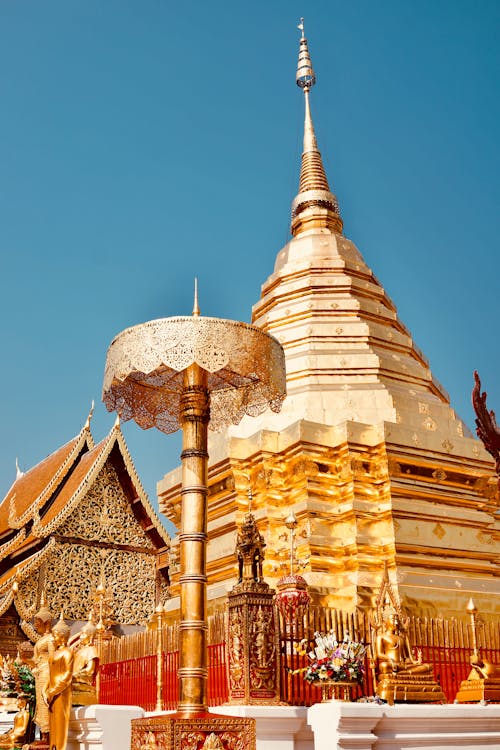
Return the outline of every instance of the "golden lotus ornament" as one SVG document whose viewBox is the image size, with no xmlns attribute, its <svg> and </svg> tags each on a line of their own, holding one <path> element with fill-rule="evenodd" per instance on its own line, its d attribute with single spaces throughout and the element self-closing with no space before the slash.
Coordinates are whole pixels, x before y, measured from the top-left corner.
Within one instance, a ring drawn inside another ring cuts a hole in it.
<svg viewBox="0 0 500 750">
<path fill-rule="evenodd" d="M 244 415 L 255 416 L 269 408 L 279 412 L 286 393 L 284 352 L 278 341 L 256 327 L 234 321 L 200 316 L 196 298 L 193 316 L 154 320 L 125 330 L 114 339 L 108 350 L 103 389 L 103 400 L 108 410 L 116 410 L 123 421 L 134 419 L 143 430 L 154 427 L 167 434 L 181 428 L 183 433 L 182 464 L 182 500 L 180 542 L 180 651 L 178 719 L 202 717 L 205 731 L 228 732 L 229 717 L 215 717 L 207 714 L 207 632 L 206 601 L 207 481 L 207 429 L 220 430 L 231 424 L 238 424 Z M 155 731 L 152 719 L 133 730 L 132 745 L 142 742 L 144 732 Z"/>
</svg>

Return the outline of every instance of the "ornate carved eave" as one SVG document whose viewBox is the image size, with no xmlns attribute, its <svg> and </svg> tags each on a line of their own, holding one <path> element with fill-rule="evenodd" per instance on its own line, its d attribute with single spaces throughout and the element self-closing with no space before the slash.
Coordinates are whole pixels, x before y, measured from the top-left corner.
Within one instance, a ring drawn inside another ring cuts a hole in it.
<svg viewBox="0 0 500 750">
<path fill-rule="evenodd" d="M 138 475 L 124 439 L 121 429 L 116 429 L 116 441 L 120 448 L 124 462 L 140 501 L 146 512 L 152 524 L 168 548 L 170 545 L 170 537 L 161 522 L 155 510 L 151 504 Z"/>
</svg>

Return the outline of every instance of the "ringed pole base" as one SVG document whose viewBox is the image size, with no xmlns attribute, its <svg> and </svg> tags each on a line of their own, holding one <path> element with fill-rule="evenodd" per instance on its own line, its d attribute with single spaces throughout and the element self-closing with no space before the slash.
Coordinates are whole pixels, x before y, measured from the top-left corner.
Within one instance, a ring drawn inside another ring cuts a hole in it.
<svg viewBox="0 0 500 750">
<path fill-rule="evenodd" d="M 223 716 L 206 712 L 201 714 L 190 716 L 177 713 L 132 720 L 131 750 L 256 750 L 256 737 L 255 718 Z"/>
</svg>

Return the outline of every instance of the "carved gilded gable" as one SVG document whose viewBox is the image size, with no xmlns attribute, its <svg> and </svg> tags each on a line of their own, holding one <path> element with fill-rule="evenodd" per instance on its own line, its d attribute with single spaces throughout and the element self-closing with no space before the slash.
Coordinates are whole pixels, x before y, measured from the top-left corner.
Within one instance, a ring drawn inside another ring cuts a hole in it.
<svg viewBox="0 0 500 750">
<path fill-rule="evenodd" d="M 85 496 L 72 513 L 56 531 L 59 535 L 96 541 L 122 544 L 154 550 L 154 545 L 135 517 L 117 476 L 115 469 L 107 462 Z"/>
<path fill-rule="evenodd" d="M 45 568 L 44 585 L 48 602 L 55 616 L 63 611 L 67 620 L 86 620 L 93 605 L 93 597 L 102 570 L 109 594 L 113 619 L 123 624 L 140 624 L 149 617 L 155 606 L 156 559 L 154 554 L 116 550 L 104 550 L 87 545 L 55 542 L 44 557 Z M 35 570 L 31 575 L 20 583 L 16 606 L 23 620 L 31 620 L 34 614 L 39 586 L 39 573 Z"/>
</svg>

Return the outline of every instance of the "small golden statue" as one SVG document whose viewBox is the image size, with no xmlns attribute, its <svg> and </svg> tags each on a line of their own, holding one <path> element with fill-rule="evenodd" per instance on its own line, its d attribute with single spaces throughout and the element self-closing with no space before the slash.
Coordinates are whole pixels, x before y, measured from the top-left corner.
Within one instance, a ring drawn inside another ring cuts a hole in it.
<svg viewBox="0 0 500 750">
<path fill-rule="evenodd" d="M 70 639 L 69 644 L 74 649 L 74 656 L 72 686 L 72 704 L 76 706 L 97 704 L 96 682 L 96 678 L 99 666 L 99 659 L 98 652 L 94 644 L 94 640 L 97 630 L 92 621 L 92 615 L 87 623 L 78 634 Z"/>
<path fill-rule="evenodd" d="M 49 743 L 51 750 L 66 750 L 71 704 L 74 652 L 68 645 L 70 630 L 64 621 L 61 613 L 60 619 L 52 629 L 52 634 L 54 645 L 54 650 L 49 659 L 49 683 L 45 690 L 45 699 L 49 709 L 50 722 L 49 727 Z"/>
<path fill-rule="evenodd" d="M 42 591 L 39 611 L 34 616 L 34 628 L 41 636 L 35 644 L 33 652 L 33 672 L 35 679 L 36 705 L 34 720 L 40 730 L 40 745 L 47 745 L 49 738 L 49 710 L 43 696 L 49 680 L 49 659 L 53 649 L 53 642 L 51 631 L 52 615 L 45 603 L 45 595 Z"/>
<path fill-rule="evenodd" d="M 20 696 L 17 699 L 17 704 L 18 712 L 14 715 L 13 727 L 8 731 L 0 735 L 0 749 L 20 747 L 24 745 L 28 740 L 28 734 L 30 718 L 29 712 L 27 706 L 27 698 Z"/>
<path fill-rule="evenodd" d="M 459 703 L 474 702 L 500 701 L 500 666 L 492 663 L 481 657 L 477 642 L 476 623 L 477 608 L 471 598 L 467 606 L 467 611 L 471 617 L 472 640 L 473 650 L 470 660 L 472 669 L 466 680 L 462 681 L 458 692 L 455 701 Z"/>
<path fill-rule="evenodd" d="M 404 624 L 400 606 L 389 580 L 387 567 L 386 565 L 383 580 L 376 604 L 375 614 L 372 618 L 372 624 L 378 633 L 375 642 L 375 650 L 376 694 L 391 705 L 397 702 L 447 702 L 441 688 L 434 678 L 431 665 L 423 662 L 421 652 L 416 659 L 413 655 Z"/>
<path fill-rule="evenodd" d="M 258 529 L 256 521 L 251 511 L 252 495 L 251 488 L 248 492 L 249 503 L 249 507 L 248 511 L 245 515 L 243 524 L 238 530 L 235 550 L 238 562 L 238 577 L 237 586 L 241 586 L 245 589 L 265 588 L 267 590 L 268 586 L 263 579 L 263 572 L 264 550 L 266 546 L 264 538 Z"/>
</svg>

